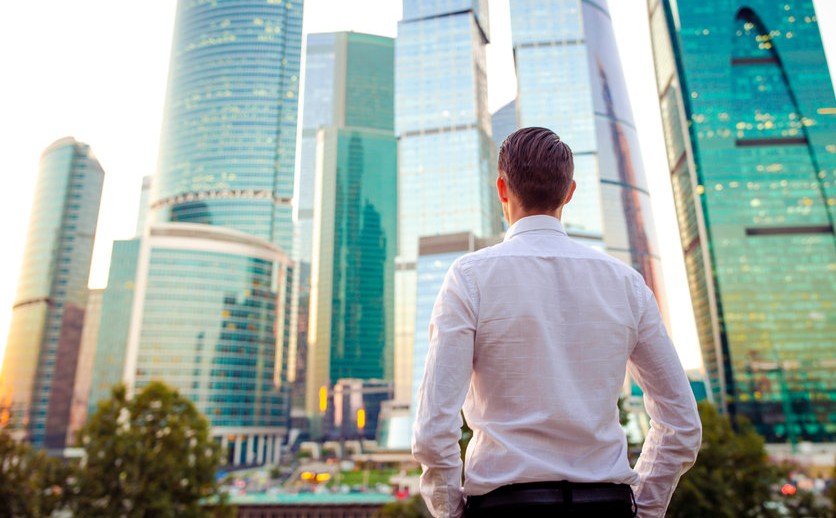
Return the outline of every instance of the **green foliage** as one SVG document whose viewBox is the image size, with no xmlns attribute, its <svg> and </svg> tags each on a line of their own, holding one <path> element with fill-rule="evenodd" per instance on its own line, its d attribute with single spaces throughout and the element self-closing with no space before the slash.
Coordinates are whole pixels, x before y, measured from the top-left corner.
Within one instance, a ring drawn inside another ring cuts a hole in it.
<svg viewBox="0 0 836 518">
<path fill-rule="evenodd" d="M 781 502 L 782 506 L 785 511 L 782 515 L 792 518 L 830 518 L 834 515 L 832 509 L 824 499 L 818 499 L 815 494 L 809 491 L 798 491 L 796 494 L 790 497 L 776 499 Z"/>
<path fill-rule="evenodd" d="M 66 495 L 65 486 L 69 471 L 61 460 L 49 457 L 43 451 L 35 451 L 27 444 L 18 443 L 4 430 L 0 429 L 0 503 L 0 518 L 49 516 L 52 512 L 64 508 Z"/>
<path fill-rule="evenodd" d="M 215 473 L 221 462 L 219 448 L 210 437 L 208 422 L 190 401 L 161 382 L 153 382 L 129 400 L 124 386 L 114 387 L 111 399 L 102 403 L 79 435 L 87 456 L 80 469 L 72 505 L 77 516 L 118 517 L 134 518 L 151 517 L 195 517 L 208 515 L 209 511 L 200 505 L 200 500 L 217 494 Z M 224 512 L 223 502 L 219 503 L 218 512 Z"/>
<path fill-rule="evenodd" d="M 421 496 L 415 495 L 407 499 L 391 503 L 385 505 L 374 514 L 372 518 L 430 518 L 431 516 Z"/>
<path fill-rule="evenodd" d="M 712 516 L 734 518 L 751 516 L 764 517 L 776 516 L 776 512 L 769 502 L 776 497 L 776 487 L 783 477 L 783 470 L 779 467 L 769 463 L 764 447 L 764 441 L 747 422 L 738 422 L 738 432 L 734 431 L 728 418 L 720 415 L 712 405 L 704 402 L 698 405 L 703 427 L 703 441 L 695 466 L 683 476 L 677 487 L 668 510 L 668 516 L 682 518 Z"/>
</svg>

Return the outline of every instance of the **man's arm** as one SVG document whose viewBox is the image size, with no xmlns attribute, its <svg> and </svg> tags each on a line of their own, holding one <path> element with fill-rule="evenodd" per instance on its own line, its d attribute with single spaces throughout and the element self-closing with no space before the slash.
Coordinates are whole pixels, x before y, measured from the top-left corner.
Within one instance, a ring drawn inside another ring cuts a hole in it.
<svg viewBox="0 0 836 518">
<path fill-rule="evenodd" d="M 701 444 L 701 425 L 692 390 L 673 346 L 662 322 L 655 298 L 650 290 L 643 286 L 645 306 L 639 325 L 637 345 L 632 352 L 628 366 L 631 375 L 643 390 L 646 411 L 650 417 L 651 426 L 635 468 L 641 480 L 634 489 L 640 517 L 663 517 L 679 479 L 694 463 Z"/>
<path fill-rule="evenodd" d="M 412 448 L 414 458 L 422 464 L 423 472 L 420 483 L 422 495 L 433 515 L 438 518 L 456 518 L 462 515 L 464 502 L 461 484 L 462 470 L 459 442 L 462 423 L 460 412 L 469 387 L 472 370 L 476 315 L 471 289 L 460 266 L 457 261 L 450 269 L 434 306 L 430 326 L 430 341 L 424 376 L 418 391 Z"/>
</svg>

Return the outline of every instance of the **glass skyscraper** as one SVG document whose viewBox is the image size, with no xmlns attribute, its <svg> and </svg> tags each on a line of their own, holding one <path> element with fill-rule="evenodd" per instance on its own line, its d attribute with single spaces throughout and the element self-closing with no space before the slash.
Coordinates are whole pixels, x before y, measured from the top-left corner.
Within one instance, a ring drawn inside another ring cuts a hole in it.
<svg viewBox="0 0 836 518">
<path fill-rule="evenodd" d="M 184 222 L 208 224 L 233 228 L 270 241 L 289 253 L 292 249 L 292 217 L 303 1 L 227 0 L 200 2 L 182 0 L 178 3 L 161 137 L 158 172 L 153 181 L 150 212 L 150 222 Z"/>
<path fill-rule="evenodd" d="M 494 161 L 495 151 L 491 136 L 491 117 L 488 109 L 485 51 L 489 33 L 487 0 L 455 0 L 437 1 L 403 0 L 403 19 L 399 22 L 396 47 L 396 132 L 399 138 L 399 244 L 396 277 L 396 335 L 395 398 L 405 402 L 411 398 L 413 345 L 415 333 L 416 266 L 419 237 L 470 231 L 480 238 L 497 234 L 501 229 L 501 214 L 495 191 L 496 170 Z"/>
<path fill-rule="evenodd" d="M 307 106 L 317 107 L 305 115 L 306 132 L 303 136 L 302 183 L 310 183 L 312 173 L 315 180 L 311 199 L 300 198 L 300 205 L 312 207 L 312 259 L 308 346 L 306 407 L 309 415 L 316 416 L 319 411 L 319 390 L 323 385 L 330 390 L 340 379 L 391 380 L 393 376 L 394 320 L 394 271 L 397 248 L 397 144 L 394 134 L 394 42 L 391 38 L 355 33 L 312 34 L 309 38 L 305 97 Z"/>
<path fill-rule="evenodd" d="M 112 387 L 123 381 L 126 356 L 126 348 L 135 300 L 136 279 L 141 238 L 137 238 L 130 240 L 117 240 L 113 242 L 107 284 L 102 294 L 100 323 L 97 335 L 88 403 L 88 415 L 93 415 L 98 407 L 99 402 L 110 397 Z"/>
<path fill-rule="evenodd" d="M 287 375 L 287 353 L 292 331 L 292 262 L 279 248 L 261 239 L 230 229 L 204 225 L 171 223 L 151 226 L 140 247 L 130 324 L 128 330 L 123 379 L 137 390 L 153 380 L 164 380 L 193 401 L 209 420 L 213 436 L 218 437 L 226 448 L 228 463 L 233 464 L 275 462 L 278 448 L 286 433 L 289 414 Z"/>
<path fill-rule="evenodd" d="M 700 3 L 650 0 L 648 4 L 664 133 L 680 232 L 703 358 L 714 400 L 733 414 L 745 415 L 769 442 L 836 441 L 836 382 L 833 372 L 836 361 L 836 274 L 836 242 L 833 235 L 836 203 L 836 103 L 811 0 L 718 0 Z"/>
<path fill-rule="evenodd" d="M 516 105 L 519 127 L 540 126 L 554 130 L 573 150 L 577 191 L 563 213 L 562 221 L 569 232 L 584 237 L 586 242 L 627 263 L 640 272 L 656 295 L 664 314 L 666 309 L 648 189 L 641 160 L 638 141 L 606 0 L 510 0 L 512 35 L 518 90 Z"/>
<path fill-rule="evenodd" d="M 99 379 L 94 379 L 91 402 L 106 394 L 114 373 L 99 370 L 99 365 L 122 365 L 120 378 L 133 390 L 154 379 L 163 380 L 194 401 L 210 420 L 213 435 L 223 444 L 231 464 L 275 462 L 290 418 L 287 358 L 294 353 L 296 336 L 295 268 L 292 263 L 293 223 L 292 215 L 303 4 L 302 0 L 220 0 L 208 2 L 180 0 L 177 9 L 157 173 L 152 182 L 147 227 L 141 238 L 119 244 L 118 262 L 103 300 L 103 320 L 96 360 Z M 110 305 L 131 297 L 130 313 Z"/>
<path fill-rule="evenodd" d="M 16 437 L 37 446 L 55 450 L 63 449 L 72 439 L 68 435 L 76 371 L 88 294 L 87 287 L 104 177 L 104 172 L 88 145 L 68 137 L 55 142 L 44 151 L 41 157 L 24 254 L 0 381 L 0 423 Z"/>
</svg>

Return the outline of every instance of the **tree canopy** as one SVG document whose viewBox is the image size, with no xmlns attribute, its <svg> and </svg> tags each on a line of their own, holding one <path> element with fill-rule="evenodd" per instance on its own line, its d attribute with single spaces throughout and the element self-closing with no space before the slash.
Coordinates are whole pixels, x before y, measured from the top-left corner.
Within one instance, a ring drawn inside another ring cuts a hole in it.
<svg viewBox="0 0 836 518">
<path fill-rule="evenodd" d="M 115 386 L 110 400 L 104 401 L 79 434 L 81 445 L 87 454 L 81 466 L 73 500 L 73 509 L 77 516 L 126 517 L 193 517 L 206 515 L 208 510 L 200 505 L 200 499 L 217 494 L 215 473 L 221 462 L 219 447 L 210 437 L 208 422 L 190 401 L 175 390 L 159 382 L 152 382 L 130 399 L 124 386 Z"/>
<path fill-rule="evenodd" d="M 720 518 L 798 516 L 810 517 L 829 516 L 829 509 L 819 504 L 811 493 L 801 491 L 791 496 L 782 495 L 779 488 L 791 470 L 791 466 L 772 463 L 768 458 L 764 445 L 764 440 L 746 420 L 738 420 L 736 432 L 727 416 L 720 416 L 714 406 L 703 401 L 699 406 L 703 429 L 702 445 L 696 463 L 680 480 L 668 509 L 668 516 L 675 518 L 695 518 L 709 516 Z"/>
<path fill-rule="evenodd" d="M 64 486 L 68 476 L 68 469 L 60 460 L 49 457 L 42 451 L 37 451 L 27 444 L 17 442 L 4 430 L 0 428 L 0 503 L 0 518 L 13 517 L 34 517 L 48 516 L 54 511 L 63 507 L 65 496 Z"/>
</svg>

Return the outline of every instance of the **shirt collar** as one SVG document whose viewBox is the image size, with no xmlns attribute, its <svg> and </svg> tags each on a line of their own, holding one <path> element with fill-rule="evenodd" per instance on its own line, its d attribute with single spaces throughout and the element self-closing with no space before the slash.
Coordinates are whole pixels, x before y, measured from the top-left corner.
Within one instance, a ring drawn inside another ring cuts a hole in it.
<svg viewBox="0 0 836 518">
<path fill-rule="evenodd" d="M 552 216 L 544 215 L 535 215 L 522 218 L 515 222 L 505 233 L 504 241 L 508 241 L 518 234 L 534 231 L 547 230 L 554 231 L 563 235 L 567 234 L 560 220 Z"/>
</svg>

